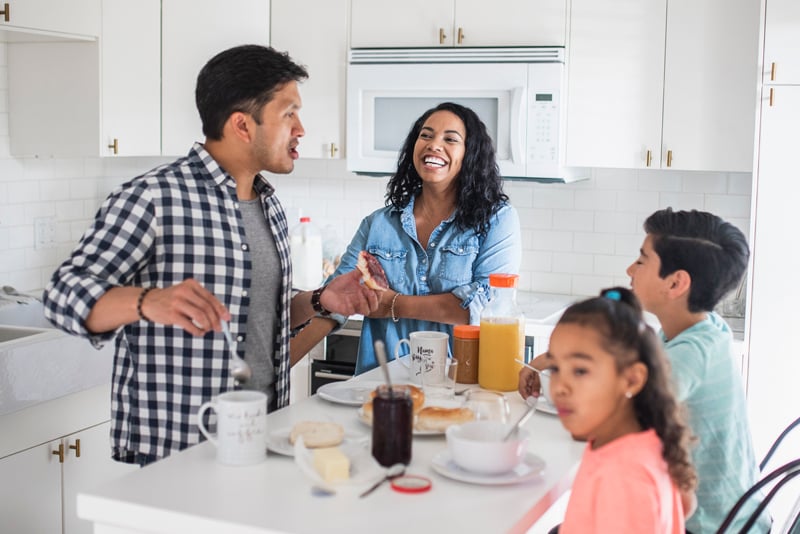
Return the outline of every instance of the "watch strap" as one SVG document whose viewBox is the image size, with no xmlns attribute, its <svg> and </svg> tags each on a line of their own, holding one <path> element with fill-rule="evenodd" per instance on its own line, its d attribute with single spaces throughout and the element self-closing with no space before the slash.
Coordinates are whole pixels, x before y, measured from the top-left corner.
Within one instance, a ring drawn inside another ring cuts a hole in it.
<svg viewBox="0 0 800 534">
<path fill-rule="evenodd" d="M 313 310 L 317 313 L 324 317 L 330 316 L 331 312 L 323 307 L 320 301 L 321 295 L 327 286 L 323 285 L 312 292 L 311 298 L 311 302 Z"/>
</svg>

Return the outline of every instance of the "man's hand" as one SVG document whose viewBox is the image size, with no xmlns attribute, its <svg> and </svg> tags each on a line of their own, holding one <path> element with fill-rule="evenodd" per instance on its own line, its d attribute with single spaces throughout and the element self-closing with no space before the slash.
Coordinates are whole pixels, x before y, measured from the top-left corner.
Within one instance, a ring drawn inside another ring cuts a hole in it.
<svg viewBox="0 0 800 534">
<path fill-rule="evenodd" d="M 141 308 L 142 312 L 147 318 L 156 323 L 181 327 L 188 332 L 197 336 L 203 336 L 210 330 L 221 331 L 220 320 L 230 321 L 230 315 L 221 302 L 194 279 L 188 279 L 171 287 L 154 289 L 149 291 L 142 302 Z"/>
<path fill-rule="evenodd" d="M 361 283 L 361 274 L 357 269 L 334 278 L 328 285 L 320 297 L 320 303 L 326 310 L 346 316 L 354 314 L 368 315 L 378 307 L 381 291 L 372 290 Z"/>
</svg>

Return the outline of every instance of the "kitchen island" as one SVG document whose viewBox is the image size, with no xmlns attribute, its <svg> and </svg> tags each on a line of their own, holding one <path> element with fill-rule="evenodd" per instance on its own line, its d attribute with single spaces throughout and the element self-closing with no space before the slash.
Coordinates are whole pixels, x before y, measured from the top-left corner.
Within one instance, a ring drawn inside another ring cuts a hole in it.
<svg viewBox="0 0 800 534">
<path fill-rule="evenodd" d="M 355 491 L 343 491 L 331 496 L 320 496 L 312 491 L 313 481 L 301 471 L 292 458 L 270 452 L 266 460 L 255 466 L 233 467 L 216 464 L 214 447 L 206 441 L 78 496 L 78 515 L 95 523 L 95 534 L 150 533 L 239 534 L 347 532 L 415 533 L 458 530 L 469 532 L 525 532 L 570 485 L 585 444 L 573 441 L 556 416 L 538 412 L 524 425 L 532 434 L 529 451 L 545 461 L 545 469 L 539 477 L 512 485 L 479 485 L 456 481 L 438 474 L 431 466 L 432 459 L 447 447 L 443 436 L 415 436 L 409 473 L 430 478 L 433 486 L 428 492 L 419 494 L 397 493 L 386 483 L 366 498 L 358 498 Z M 316 395 L 268 415 L 269 432 L 288 428 L 301 420 L 327 420 L 343 424 L 347 435 L 370 436 L 370 428 L 359 420 L 356 407 L 330 403 Z M 511 420 L 515 420 L 526 406 L 516 391 L 506 394 L 511 406 Z M 404 382 L 408 371 L 400 362 L 392 362 L 390 369 L 396 382 Z M 379 368 L 353 379 L 371 381 L 380 380 Z"/>
</svg>

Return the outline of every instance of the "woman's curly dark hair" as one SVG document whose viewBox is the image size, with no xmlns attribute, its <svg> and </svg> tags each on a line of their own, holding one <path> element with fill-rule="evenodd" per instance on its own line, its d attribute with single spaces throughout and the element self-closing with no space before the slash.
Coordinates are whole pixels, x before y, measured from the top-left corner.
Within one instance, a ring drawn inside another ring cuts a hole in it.
<svg viewBox="0 0 800 534">
<path fill-rule="evenodd" d="M 694 489 L 697 483 L 697 475 L 691 460 L 689 449 L 690 433 L 683 408 L 677 401 L 672 387 L 668 361 L 661 344 L 652 328 L 646 325 L 640 303 L 630 290 L 620 287 L 602 290 L 601 295 L 575 304 L 565 311 L 558 323 L 575 323 L 595 329 L 603 338 L 604 349 L 616 357 L 616 365 L 619 372 L 637 362 L 645 363 L 648 371 L 648 378 L 642 389 L 633 399 L 633 407 L 639 423 L 643 429 L 654 429 L 664 445 L 662 455 L 667 464 L 671 478 L 679 489 L 687 491 Z"/>
<path fill-rule="evenodd" d="M 419 194 L 422 186 L 422 181 L 414 165 L 414 147 L 425 121 L 436 111 L 448 111 L 458 116 L 464 124 L 466 130 L 465 153 L 460 172 L 457 178 L 459 186 L 456 204 L 455 224 L 462 229 L 472 229 L 479 233 L 485 233 L 488 229 L 491 217 L 498 208 L 508 201 L 508 196 L 502 190 L 503 183 L 496 161 L 495 151 L 492 141 L 484 124 L 473 110 L 455 103 L 444 102 L 426 111 L 412 126 L 401 150 L 398 160 L 397 170 L 387 184 L 386 203 L 401 209 L 407 206 L 411 198 Z"/>
</svg>

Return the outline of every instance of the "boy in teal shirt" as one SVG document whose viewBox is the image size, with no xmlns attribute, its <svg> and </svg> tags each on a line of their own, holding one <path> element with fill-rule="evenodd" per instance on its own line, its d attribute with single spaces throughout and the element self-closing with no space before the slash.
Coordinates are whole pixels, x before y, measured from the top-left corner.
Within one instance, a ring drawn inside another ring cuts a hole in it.
<svg viewBox="0 0 800 534">
<path fill-rule="evenodd" d="M 669 208 L 654 213 L 643 223 L 646 234 L 638 259 L 627 269 L 633 290 L 646 310 L 656 315 L 661 325 L 661 336 L 671 363 L 673 380 L 678 398 L 688 409 L 690 426 L 697 439 L 693 457 L 699 480 L 697 491 L 697 509 L 686 521 L 687 531 L 697 534 L 716 531 L 738 498 L 757 481 L 758 473 L 747 417 L 744 389 L 732 348 L 732 333 L 724 320 L 712 311 L 722 297 L 739 283 L 747 267 L 749 250 L 744 234 L 733 225 L 712 214 L 698 211 L 673 211 Z M 754 499 L 748 508 L 740 513 L 733 529 L 738 530 L 757 504 Z M 771 521 L 765 512 L 759 519 L 754 532 L 768 532 Z"/>
</svg>

